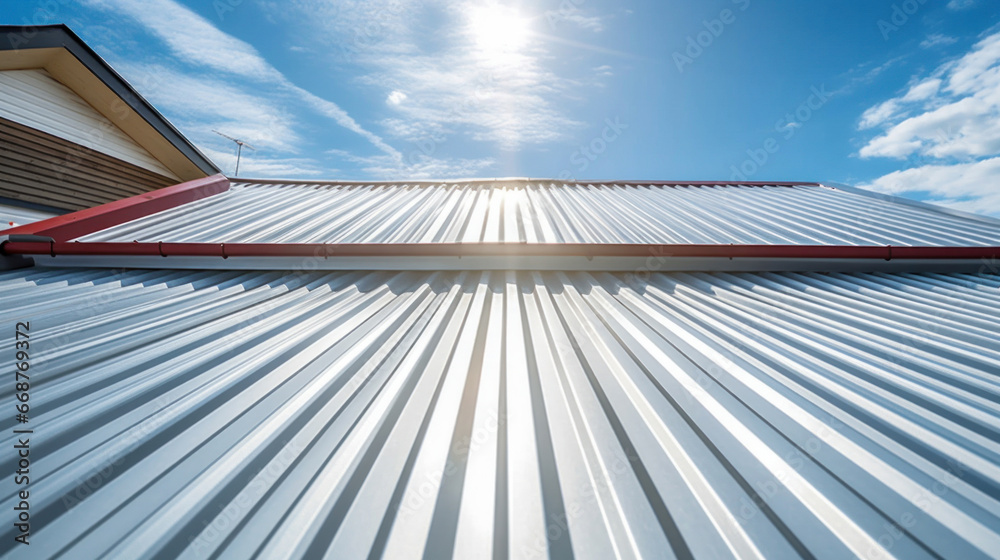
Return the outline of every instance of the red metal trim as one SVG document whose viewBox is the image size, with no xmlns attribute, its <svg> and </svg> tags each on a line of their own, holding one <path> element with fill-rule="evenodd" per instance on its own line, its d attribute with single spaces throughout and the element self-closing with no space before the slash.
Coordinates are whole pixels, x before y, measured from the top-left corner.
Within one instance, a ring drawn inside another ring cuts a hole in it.
<svg viewBox="0 0 1000 560">
<path fill-rule="evenodd" d="M 177 206 L 224 192 L 229 189 L 230 182 L 224 175 L 218 174 L 208 177 L 194 180 L 64 215 L 1 231 L 0 235 L 23 234 L 31 234 L 51 237 L 57 241 L 66 241 Z"/>
<path fill-rule="evenodd" d="M 540 257 L 574 256 L 595 257 L 699 257 L 777 259 L 882 259 L 889 260 L 912 259 L 991 259 L 1000 256 L 1000 247 L 926 247 L 779 245 L 657 245 L 635 244 L 567 244 L 443 243 L 421 244 L 328 244 L 306 243 L 293 244 L 241 243 L 226 244 L 214 243 L 138 243 L 102 242 L 86 243 L 57 241 L 53 243 L 10 241 L 3 245 L 4 254 L 39 255 L 149 256 L 180 257 L 205 256 L 226 258 L 235 257 Z"/>
</svg>

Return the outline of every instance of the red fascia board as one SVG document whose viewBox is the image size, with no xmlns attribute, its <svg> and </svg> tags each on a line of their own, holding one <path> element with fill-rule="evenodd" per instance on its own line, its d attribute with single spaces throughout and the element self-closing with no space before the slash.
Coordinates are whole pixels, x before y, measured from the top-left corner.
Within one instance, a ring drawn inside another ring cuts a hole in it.
<svg viewBox="0 0 1000 560">
<path fill-rule="evenodd" d="M 50 237 L 58 241 L 66 241 L 181 205 L 227 191 L 230 185 L 229 181 L 224 175 L 219 174 L 189 181 L 98 206 L 1 231 L 0 235 L 30 234 Z"/>
<path fill-rule="evenodd" d="M 1000 255 L 1000 247 L 930 247 L 791 245 L 734 245 L 565 244 L 489 243 L 377 244 L 333 244 L 311 243 L 288 244 L 246 243 L 140 243 L 97 242 L 93 243 L 68 242 L 9 241 L 3 244 L 3 254 L 52 255 L 214 257 L 495 257 L 523 256 L 532 257 L 582 256 L 587 257 L 699 257 L 777 259 L 946 259 L 993 259 Z"/>
</svg>

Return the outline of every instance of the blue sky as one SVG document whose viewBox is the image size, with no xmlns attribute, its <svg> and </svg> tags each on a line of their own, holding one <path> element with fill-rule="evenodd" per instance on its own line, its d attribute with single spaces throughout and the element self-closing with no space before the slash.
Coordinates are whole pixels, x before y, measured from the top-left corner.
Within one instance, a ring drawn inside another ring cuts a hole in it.
<svg viewBox="0 0 1000 560">
<path fill-rule="evenodd" d="M 586 179 L 823 180 L 851 184 L 1000 216 L 1000 3 L 984 0 L 832 1 L 549 0 L 530 2 L 407 0 L 223 0 L 180 2 L 173 0 L 50 0 L 5 4 L 2 23 L 67 23 L 213 160 L 232 173 L 235 146 L 211 132 L 215 128 L 256 146 L 241 162 L 241 176 L 346 179 L 391 179 L 519 176 Z"/>
</svg>

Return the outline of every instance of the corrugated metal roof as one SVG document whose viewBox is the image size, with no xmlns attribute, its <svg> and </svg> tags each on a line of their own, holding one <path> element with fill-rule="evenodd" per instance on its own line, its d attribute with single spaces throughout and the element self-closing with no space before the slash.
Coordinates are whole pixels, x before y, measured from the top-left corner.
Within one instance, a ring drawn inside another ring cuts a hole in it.
<svg viewBox="0 0 1000 560">
<path fill-rule="evenodd" d="M 603 273 L 309 273 L 33 269 L 0 273 L 0 303 L 7 324 L 30 320 L 32 335 L 32 557 L 266 557 L 584 558 L 755 557 L 980 558 L 1000 555 L 1000 279 L 970 275 L 798 274 L 655 274 L 637 277 Z M 6 522 L 0 548 L 12 554 L 11 525 Z M 819 192 L 774 191 L 775 196 L 823 197 Z M 13 415 L 0 417 L 10 450 Z M 7 484 L 1 509 L 11 513 L 14 499 Z M 3 453 L 3 472 L 14 472 L 14 454 Z"/>
<path fill-rule="evenodd" d="M 82 237 L 80 241 L 255 243 L 323 242 L 328 243 L 537 242 L 560 243 L 730 243 L 745 244 L 986 246 L 1000 244 L 1000 221 L 964 217 L 924 207 L 909 206 L 845 190 L 819 186 L 682 185 L 678 186 L 626 184 L 559 184 L 548 181 L 471 182 L 422 184 L 234 184 L 230 191 Z"/>
</svg>

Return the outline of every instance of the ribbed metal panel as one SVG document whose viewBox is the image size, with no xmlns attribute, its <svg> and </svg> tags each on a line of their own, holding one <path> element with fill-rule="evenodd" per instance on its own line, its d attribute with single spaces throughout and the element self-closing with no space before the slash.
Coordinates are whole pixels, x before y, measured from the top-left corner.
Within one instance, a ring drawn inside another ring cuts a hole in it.
<svg viewBox="0 0 1000 560">
<path fill-rule="evenodd" d="M 152 171 L 158 174 L 175 179 L 180 179 L 124 132 L 70 89 L 55 79 L 44 69 L 0 71 L 0 116 Z"/>
<path fill-rule="evenodd" d="M 608 184 L 579 185 L 532 181 L 381 185 L 331 184 L 235 184 L 229 192 L 86 236 L 80 240 L 97 241 L 268 243 L 293 242 L 360 243 L 500 242 L 817 244 L 842 245 L 995 245 L 1000 243 L 1000 221 L 976 220 L 821 186 L 671 186 Z"/>
<path fill-rule="evenodd" d="M 8 334 L 16 321 L 30 321 L 32 361 L 32 558 L 248 557 L 403 558 L 703 558 L 750 557 L 983 558 L 1000 554 L 1000 279 L 974 275 L 774 274 L 430 273 L 344 273 L 288 275 L 273 273 L 30 269 L 0 273 L 0 306 Z M 823 198 L 822 190 L 775 190 L 768 195 Z M 13 544 L 10 522 L 5 522 L 0 551 L 25 554 Z M 12 450 L 13 413 L 2 416 L 5 449 Z M 1 511 L 13 511 L 12 485 L 4 484 Z M 2 473 L 15 471 L 13 453 L 2 453 Z M 3 408 L 12 411 L 12 383 L 5 383 Z"/>
</svg>

